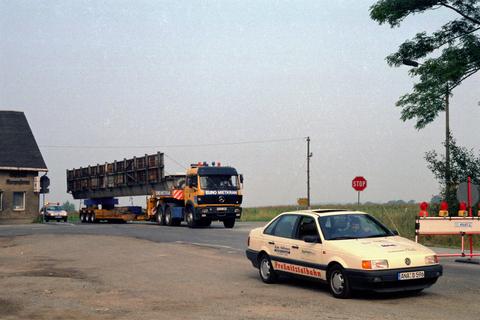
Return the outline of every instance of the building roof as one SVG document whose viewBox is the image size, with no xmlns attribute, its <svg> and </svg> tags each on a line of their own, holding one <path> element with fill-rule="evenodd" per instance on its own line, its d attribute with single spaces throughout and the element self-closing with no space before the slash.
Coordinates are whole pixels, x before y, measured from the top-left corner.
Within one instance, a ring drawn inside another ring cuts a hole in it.
<svg viewBox="0 0 480 320">
<path fill-rule="evenodd" d="M 11 111 L 0 111 L 0 169 L 11 170 L 47 171 L 47 167 L 39 149 L 27 120 L 23 112 Z"/>
</svg>

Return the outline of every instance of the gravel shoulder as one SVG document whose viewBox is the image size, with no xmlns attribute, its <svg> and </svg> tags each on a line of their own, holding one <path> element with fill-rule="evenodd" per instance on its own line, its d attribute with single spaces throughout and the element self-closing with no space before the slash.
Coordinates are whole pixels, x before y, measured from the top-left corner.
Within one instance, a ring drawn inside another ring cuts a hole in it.
<svg viewBox="0 0 480 320">
<path fill-rule="evenodd" d="M 470 318 L 478 312 L 478 308 L 452 296 L 451 284 L 440 281 L 436 286 L 417 296 L 405 295 L 378 296 L 370 294 L 358 296 L 349 300 L 340 300 L 332 298 L 325 287 L 319 284 L 298 280 L 284 279 L 278 284 L 266 285 L 259 280 L 257 272 L 243 255 L 234 250 L 170 243 L 157 243 L 145 240 L 113 236 L 73 235 L 30 235 L 13 237 L 0 237 L 0 319 L 310 319 L 314 318 L 331 319 L 437 319 Z M 472 293 L 479 294 L 478 284 L 472 284 Z"/>
</svg>

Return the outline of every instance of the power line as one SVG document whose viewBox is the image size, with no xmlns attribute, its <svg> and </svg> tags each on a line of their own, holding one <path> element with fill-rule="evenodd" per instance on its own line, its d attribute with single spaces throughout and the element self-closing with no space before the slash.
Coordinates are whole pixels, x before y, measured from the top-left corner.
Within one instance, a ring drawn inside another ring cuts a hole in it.
<svg viewBox="0 0 480 320">
<path fill-rule="evenodd" d="M 189 144 L 167 145 L 154 145 L 134 146 L 130 145 L 116 146 L 108 145 L 102 146 L 84 145 L 86 146 L 74 145 L 40 145 L 41 148 L 64 149 L 126 149 L 124 148 L 133 149 L 158 148 L 182 148 L 203 147 L 222 146 L 235 145 L 256 144 L 271 143 L 303 140 L 306 138 L 302 137 L 296 137 L 294 138 L 273 139 L 267 140 L 256 140 L 246 141 L 230 142 L 218 143 L 196 144 Z"/>
<path fill-rule="evenodd" d="M 186 167 L 178 161 L 173 158 L 170 156 L 164 153 L 165 156 L 173 162 L 184 169 L 187 170 L 187 167 Z"/>
</svg>

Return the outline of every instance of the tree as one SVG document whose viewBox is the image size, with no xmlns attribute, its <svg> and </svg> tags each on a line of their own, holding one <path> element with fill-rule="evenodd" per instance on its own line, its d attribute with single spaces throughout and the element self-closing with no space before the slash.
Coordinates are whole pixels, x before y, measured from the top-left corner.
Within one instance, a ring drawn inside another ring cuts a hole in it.
<svg viewBox="0 0 480 320">
<path fill-rule="evenodd" d="M 451 158 L 450 161 L 450 176 L 449 187 L 455 189 L 462 182 L 466 182 L 470 176 L 473 184 L 480 184 L 480 154 L 476 155 L 473 149 L 466 149 L 468 148 L 458 146 L 454 138 L 450 137 Z M 445 155 L 439 156 L 436 151 L 432 150 L 425 154 L 425 159 L 428 163 L 428 167 L 432 172 L 444 191 L 442 195 L 445 200 L 445 197 L 451 208 L 455 208 L 457 203 L 456 196 L 456 192 L 451 192 L 445 193 L 446 189 L 445 173 L 446 167 Z"/>
<path fill-rule="evenodd" d="M 62 206 L 63 210 L 68 211 L 66 212 L 71 213 L 75 211 L 75 206 L 72 202 L 71 204 L 68 200 L 62 204 Z"/>
<path fill-rule="evenodd" d="M 430 34 L 423 32 L 417 33 L 413 39 L 405 41 L 396 52 L 386 58 L 389 65 L 397 67 L 403 64 L 415 65 L 414 60 L 422 60 L 423 63 L 409 70 L 410 76 L 419 78 L 419 82 L 415 83 L 412 92 L 401 96 L 396 105 L 402 108 L 401 117 L 403 121 L 415 119 L 417 129 L 423 128 L 437 117 L 440 112 L 445 110 L 445 97 L 451 95 L 452 90 L 459 85 L 466 79 L 480 70 L 480 0 L 379 0 L 370 9 L 371 18 L 381 24 L 387 23 L 392 27 L 398 27 L 403 20 L 408 16 L 442 8 L 456 12 L 457 18 L 445 24 L 438 30 Z"/>
</svg>

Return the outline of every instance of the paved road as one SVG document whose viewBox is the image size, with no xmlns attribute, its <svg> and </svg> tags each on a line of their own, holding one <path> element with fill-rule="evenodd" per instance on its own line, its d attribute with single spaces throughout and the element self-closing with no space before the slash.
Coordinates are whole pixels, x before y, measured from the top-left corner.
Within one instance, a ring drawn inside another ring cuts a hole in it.
<svg viewBox="0 0 480 320">
<path fill-rule="evenodd" d="M 234 250 L 244 252 L 246 245 L 247 233 L 253 228 L 264 225 L 264 222 L 244 223 L 237 223 L 234 229 L 225 229 L 222 223 L 212 223 L 211 228 L 205 228 L 191 229 L 184 225 L 177 227 L 160 226 L 156 224 L 150 223 L 108 224 L 107 223 L 89 224 L 81 224 L 59 223 L 55 223 L 19 225 L 0 225 L 0 236 L 15 236 L 39 234 L 76 234 L 122 236 L 130 237 L 158 242 L 178 242 L 201 245 L 216 247 L 225 247 Z"/>
<path fill-rule="evenodd" d="M 215 247 L 227 250 L 231 253 L 235 252 L 243 255 L 245 250 L 248 231 L 266 223 L 251 222 L 247 223 L 237 223 L 234 229 L 225 229 L 221 223 L 213 223 L 210 228 L 190 229 L 184 225 L 177 227 L 160 226 L 150 223 L 106 224 L 79 224 L 59 223 L 16 225 L 0 225 L 0 237 L 42 234 L 76 234 L 120 236 L 128 237 L 166 243 L 181 243 Z M 480 265 L 465 264 L 454 262 L 454 258 L 442 259 L 444 267 L 444 276 L 429 291 L 455 298 L 465 294 L 475 297 L 480 296 Z M 444 252 L 453 251 L 446 249 L 437 249 L 437 251 Z"/>
</svg>

